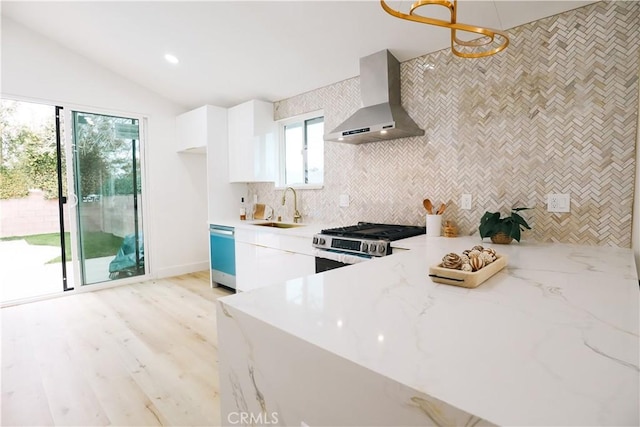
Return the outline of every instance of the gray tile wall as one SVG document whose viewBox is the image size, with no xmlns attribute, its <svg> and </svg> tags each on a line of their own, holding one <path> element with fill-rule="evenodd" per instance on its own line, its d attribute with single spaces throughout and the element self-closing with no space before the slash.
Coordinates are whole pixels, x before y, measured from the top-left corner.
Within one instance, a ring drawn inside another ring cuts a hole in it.
<svg viewBox="0 0 640 427">
<path fill-rule="evenodd" d="M 640 58 L 640 2 L 600 2 L 510 30 L 511 44 L 503 53 L 484 59 L 455 58 L 448 49 L 401 63 L 403 105 L 418 124 L 426 130 L 426 136 L 352 146 L 328 141 L 325 146 L 325 186 L 320 190 L 300 190 L 301 213 L 309 220 L 348 225 L 361 220 L 422 225 L 424 220 L 423 198 L 450 204 L 443 218 L 453 220 L 463 235 L 476 232 L 480 217 L 486 210 L 507 213 L 511 207 L 524 206 L 534 207 L 524 214 L 534 229 L 525 234 L 524 239 L 630 247 L 638 105 L 638 77 Z M 360 106 L 358 77 L 275 103 L 275 120 L 324 108 L 326 131 L 333 129 Z M 547 193 L 571 193 L 571 213 L 546 213 Z M 281 193 L 271 184 L 250 184 L 250 193 L 257 193 L 261 201 L 277 206 Z M 459 209 L 461 193 L 473 194 L 473 210 Z M 339 194 L 348 194 L 352 200 L 349 208 L 338 208 Z M 436 65 L 432 71 L 426 64 Z"/>
</svg>

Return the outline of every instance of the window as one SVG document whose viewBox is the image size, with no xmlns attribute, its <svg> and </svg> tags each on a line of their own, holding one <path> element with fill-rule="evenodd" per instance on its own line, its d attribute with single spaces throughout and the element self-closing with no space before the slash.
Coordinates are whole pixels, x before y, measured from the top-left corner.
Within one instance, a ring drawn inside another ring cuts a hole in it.
<svg viewBox="0 0 640 427">
<path fill-rule="evenodd" d="M 312 187 L 322 186 L 324 173 L 324 118 L 322 112 L 316 112 L 280 121 L 280 163 L 279 186 Z"/>
</svg>

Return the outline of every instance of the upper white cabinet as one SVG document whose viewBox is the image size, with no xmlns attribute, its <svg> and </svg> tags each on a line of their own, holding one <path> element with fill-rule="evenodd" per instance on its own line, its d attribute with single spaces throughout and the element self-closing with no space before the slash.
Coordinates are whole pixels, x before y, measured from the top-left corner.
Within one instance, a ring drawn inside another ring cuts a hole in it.
<svg viewBox="0 0 640 427">
<path fill-rule="evenodd" d="M 176 151 L 186 153 L 198 153 L 205 154 L 208 142 L 208 129 L 207 125 L 208 115 L 208 105 L 199 108 L 182 114 L 176 117 L 176 138 L 178 147 Z"/>
<path fill-rule="evenodd" d="M 252 100 L 228 109 L 229 165 L 229 182 L 270 182 L 276 179 L 277 127 L 273 119 L 273 103 L 257 100 Z"/>
</svg>

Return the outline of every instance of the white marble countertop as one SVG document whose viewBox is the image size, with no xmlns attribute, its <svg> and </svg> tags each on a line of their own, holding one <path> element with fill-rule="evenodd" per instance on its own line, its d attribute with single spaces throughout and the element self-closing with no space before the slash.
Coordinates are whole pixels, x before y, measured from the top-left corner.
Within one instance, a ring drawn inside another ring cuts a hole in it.
<svg viewBox="0 0 640 427">
<path fill-rule="evenodd" d="M 459 252 L 480 243 L 478 237 L 438 238 L 420 236 L 397 242 L 396 246 L 412 250 L 224 298 L 223 303 L 353 362 L 486 420 L 501 425 L 639 425 L 639 291 L 632 251 L 628 249 L 551 244 L 515 243 L 506 246 L 481 243 L 509 256 L 508 266 L 476 289 L 467 289 L 432 283 L 427 270 L 448 252 Z"/>
<path fill-rule="evenodd" d="M 226 220 L 209 220 L 209 225 L 221 225 L 239 228 L 243 228 L 257 231 L 281 233 L 291 235 L 306 237 L 312 238 L 314 234 L 318 233 L 323 229 L 335 227 L 335 225 L 322 223 L 303 223 L 290 228 L 284 228 L 260 226 L 256 224 L 274 222 L 277 221 L 265 220 L 252 220 L 228 219 Z M 282 221 L 283 224 L 291 224 L 285 221 Z"/>
</svg>

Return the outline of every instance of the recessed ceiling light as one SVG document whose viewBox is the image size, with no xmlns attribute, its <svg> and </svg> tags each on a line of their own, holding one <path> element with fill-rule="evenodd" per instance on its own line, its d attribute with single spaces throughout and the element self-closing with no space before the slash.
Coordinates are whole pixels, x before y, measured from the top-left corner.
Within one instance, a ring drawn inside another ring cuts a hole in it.
<svg viewBox="0 0 640 427">
<path fill-rule="evenodd" d="M 166 61 L 172 64 L 177 64 L 179 61 L 177 57 L 171 54 L 165 54 L 164 57 Z"/>
</svg>

